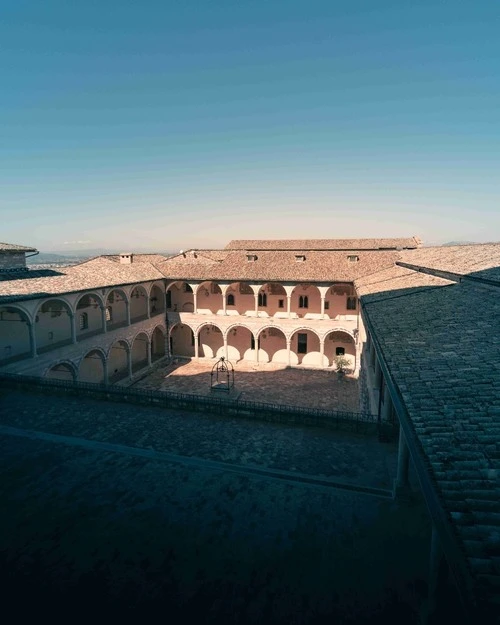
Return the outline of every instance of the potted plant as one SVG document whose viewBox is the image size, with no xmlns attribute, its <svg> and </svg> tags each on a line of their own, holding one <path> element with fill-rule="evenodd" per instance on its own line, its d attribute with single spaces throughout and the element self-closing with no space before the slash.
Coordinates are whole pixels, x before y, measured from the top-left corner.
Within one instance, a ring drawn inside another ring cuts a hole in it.
<svg viewBox="0 0 500 625">
<path fill-rule="evenodd" d="M 338 376 L 339 379 L 343 379 L 350 367 L 350 360 L 343 355 L 339 355 L 335 357 L 335 363 Z"/>
</svg>

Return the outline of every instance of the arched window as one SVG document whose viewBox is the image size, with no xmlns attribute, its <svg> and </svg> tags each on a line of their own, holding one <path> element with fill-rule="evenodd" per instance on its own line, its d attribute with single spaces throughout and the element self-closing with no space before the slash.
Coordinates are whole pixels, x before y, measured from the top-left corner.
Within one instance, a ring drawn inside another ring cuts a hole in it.
<svg viewBox="0 0 500 625">
<path fill-rule="evenodd" d="M 79 328 L 80 330 L 84 330 L 88 329 L 88 315 L 85 311 L 84 313 L 80 314 L 79 321 Z"/>
<path fill-rule="evenodd" d="M 346 305 L 347 310 L 356 310 L 356 298 L 354 297 L 348 297 L 347 300 L 347 307 Z"/>
<path fill-rule="evenodd" d="M 108 322 L 112 322 L 112 308 L 111 306 L 107 306 L 106 309 L 106 321 Z"/>
<path fill-rule="evenodd" d="M 299 308 L 308 308 L 308 296 L 301 296 L 303 295 L 299 296 Z"/>
<path fill-rule="evenodd" d="M 265 307 L 267 306 L 267 294 L 263 292 L 259 292 L 258 297 L 258 306 Z"/>
<path fill-rule="evenodd" d="M 227 303 L 227 305 L 232 306 L 236 305 L 235 304 L 235 299 L 233 294 L 231 293 L 229 294 L 228 294 L 226 299 Z"/>
</svg>

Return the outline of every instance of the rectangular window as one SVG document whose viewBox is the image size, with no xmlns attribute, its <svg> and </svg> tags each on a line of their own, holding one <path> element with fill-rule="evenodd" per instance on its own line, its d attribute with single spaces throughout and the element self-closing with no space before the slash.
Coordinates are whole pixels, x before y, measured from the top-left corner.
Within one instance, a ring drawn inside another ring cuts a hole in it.
<svg viewBox="0 0 500 625">
<path fill-rule="evenodd" d="M 107 307 L 106 308 L 106 321 L 108 322 L 112 322 L 112 308 L 113 307 L 109 306 Z"/>
<path fill-rule="evenodd" d="M 306 259 L 305 255 L 296 255 L 295 258 L 296 262 L 304 262 Z"/>
<path fill-rule="evenodd" d="M 247 257 L 247 261 L 249 262 L 253 262 L 257 261 L 257 255 L 252 254 L 248 254 Z"/>
<path fill-rule="evenodd" d="M 347 300 L 347 310 L 356 310 L 356 298 L 354 297 L 348 297 Z"/>
<path fill-rule="evenodd" d="M 327 310 L 329 310 L 329 301 L 325 301 L 324 305 L 324 309 Z"/>
<path fill-rule="evenodd" d="M 359 256 L 355 255 L 350 255 L 347 257 L 349 262 L 355 262 L 359 261 Z"/>
<path fill-rule="evenodd" d="M 336 356 L 344 356 L 345 354 L 345 348 L 341 347 L 336 347 L 336 348 L 335 352 Z"/>
<path fill-rule="evenodd" d="M 279 299 L 278 303 L 278 307 L 280 308 L 284 308 L 284 301 L 283 299 Z"/>
<path fill-rule="evenodd" d="M 298 346 L 297 350 L 298 354 L 306 354 L 307 352 L 307 334 L 303 333 L 299 333 L 298 336 Z"/>
</svg>

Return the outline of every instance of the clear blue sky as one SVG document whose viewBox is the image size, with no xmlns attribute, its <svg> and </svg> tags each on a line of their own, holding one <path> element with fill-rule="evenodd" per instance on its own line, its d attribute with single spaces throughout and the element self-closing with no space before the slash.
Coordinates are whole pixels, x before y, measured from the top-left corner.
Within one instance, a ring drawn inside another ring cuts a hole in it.
<svg viewBox="0 0 500 625">
<path fill-rule="evenodd" d="M 232 238 L 262 238 L 419 235 L 427 242 L 500 240 L 500 5 L 493 0 L 375 0 L 328 1 L 258 0 L 85 0 L 3 1 L 0 22 L 0 239 L 48 250 L 88 247 L 158 250 L 222 245 Z"/>
</svg>

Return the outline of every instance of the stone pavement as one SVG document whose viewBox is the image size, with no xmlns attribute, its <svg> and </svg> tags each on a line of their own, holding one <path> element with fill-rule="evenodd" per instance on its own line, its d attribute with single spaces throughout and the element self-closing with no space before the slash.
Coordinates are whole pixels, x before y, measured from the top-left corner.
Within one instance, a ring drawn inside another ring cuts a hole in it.
<svg viewBox="0 0 500 625">
<path fill-rule="evenodd" d="M 347 375 L 342 381 L 338 380 L 336 372 L 329 370 L 311 370 L 287 367 L 281 364 L 269 363 L 259 365 L 245 361 L 240 361 L 234 365 L 235 375 L 235 388 L 242 400 L 255 401 L 355 412 L 359 412 L 359 394 L 358 379 Z M 200 395 L 210 395 L 210 373 L 215 361 L 201 361 L 176 359 L 174 363 L 157 369 L 134 384 L 133 388 L 143 388 L 151 390 L 167 390 Z"/>
<path fill-rule="evenodd" d="M 197 458 L 286 469 L 377 486 L 386 486 L 394 469 L 395 450 L 374 440 L 311 428 L 286 426 L 79 399 L 23 393 L 2 389 L 0 396 L 0 494 L 4 510 L 0 518 L 0 580 L 5 611 L 15 608 L 17 620 L 49 613 L 52 624 L 80 618 L 180 622 L 297 625 L 340 623 L 417 622 L 418 604 L 425 589 L 429 528 L 426 512 L 418 502 L 409 506 L 348 491 L 269 479 L 261 475 L 246 475 L 119 451 L 118 445 L 169 452 Z M 6 434 L 8 427 L 47 433 L 45 439 Z M 89 443 L 67 444 L 53 435 L 81 438 Z M 109 442 L 108 449 L 98 449 L 92 442 Z"/>
</svg>

